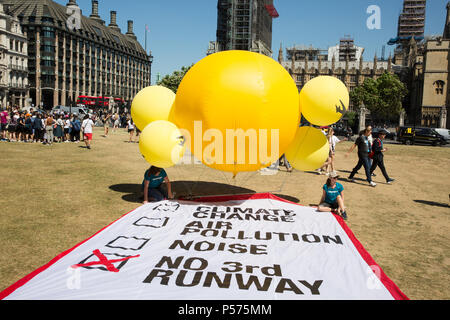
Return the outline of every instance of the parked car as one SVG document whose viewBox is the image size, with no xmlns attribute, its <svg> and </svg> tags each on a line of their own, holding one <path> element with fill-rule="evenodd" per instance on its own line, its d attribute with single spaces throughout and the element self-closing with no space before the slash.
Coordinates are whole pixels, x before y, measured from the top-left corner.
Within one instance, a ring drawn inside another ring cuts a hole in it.
<svg viewBox="0 0 450 320">
<path fill-rule="evenodd" d="M 379 134 L 380 131 L 384 130 L 388 131 L 388 134 L 386 134 L 386 139 L 396 140 L 396 133 L 383 128 L 373 128 L 372 131 L 372 137 L 374 138 L 378 138 Z"/>
<path fill-rule="evenodd" d="M 346 137 L 347 135 L 347 129 L 345 127 L 341 126 L 336 126 L 334 127 L 333 125 L 334 135 L 337 136 L 342 136 Z"/>
<path fill-rule="evenodd" d="M 449 129 L 441 128 L 437 128 L 433 130 L 437 131 L 436 132 L 443 136 L 446 141 L 447 145 L 448 144 L 450 143 L 450 131 Z"/>
<path fill-rule="evenodd" d="M 70 113 L 75 114 L 82 117 L 87 114 L 88 114 L 88 109 L 85 107 L 76 106 L 78 107 L 59 106 L 57 106 L 52 109 L 52 113 L 55 114 L 61 114 L 66 113 L 66 114 Z"/>
<path fill-rule="evenodd" d="M 444 136 L 440 135 L 436 130 L 432 128 L 419 127 L 413 128 L 415 127 L 400 127 L 398 134 L 398 141 L 404 144 L 431 144 L 434 146 L 439 145 L 443 145 L 447 143 Z"/>
</svg>

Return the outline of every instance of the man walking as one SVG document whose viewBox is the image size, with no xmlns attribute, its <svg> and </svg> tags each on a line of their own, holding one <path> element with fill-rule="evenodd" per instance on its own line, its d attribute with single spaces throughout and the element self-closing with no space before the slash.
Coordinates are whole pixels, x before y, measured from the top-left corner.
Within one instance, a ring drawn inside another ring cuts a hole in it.
<svg viewBox="0 0 450 320">
<path fill-rule="evenodd" d="M 372 182 L 370 169 L 371 165 L 369 159 L 369 154 L 371 150 L 371 146 L 368 139 L 372 132 L 370 126 L 363 131 L 361 133 L 346 155 L 346 157 L 358 146 L 358 163 L 353 169 L 348 179 L 352 182 L 354 182 L 354 176 L 361 167 L 364 166 L 367 181 L 369 182 L 370 186 L 375 187 L 376 183 Z"/>
</svg>

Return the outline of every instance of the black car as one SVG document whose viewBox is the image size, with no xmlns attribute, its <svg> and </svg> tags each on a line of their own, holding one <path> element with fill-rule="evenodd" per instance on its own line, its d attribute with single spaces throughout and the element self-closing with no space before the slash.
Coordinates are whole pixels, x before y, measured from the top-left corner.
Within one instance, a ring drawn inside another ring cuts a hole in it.
<svg viewBox="0 0 450 320">
<path fill-rule="evenodd" d="M 380 130 L 381 131 L 387 130 L 388 134 L 386 134 L 386 139 L 396 140 L 396 133 L 394 132 L 390 132 L 389 130 L 382 128 L 375 128 L 373 129 L 372 130 L 372 137 L 374 138 L 378 138 Z"/>
<path fill-rule="evenodd" d="M 439 145 L 445 145 L 446 143 L 445 138 L 432 128 L 420 127 L 400 127 L 398 133 L 398 141 L 404 144 L 430 144 L 434 146 Z"/>
</svg>

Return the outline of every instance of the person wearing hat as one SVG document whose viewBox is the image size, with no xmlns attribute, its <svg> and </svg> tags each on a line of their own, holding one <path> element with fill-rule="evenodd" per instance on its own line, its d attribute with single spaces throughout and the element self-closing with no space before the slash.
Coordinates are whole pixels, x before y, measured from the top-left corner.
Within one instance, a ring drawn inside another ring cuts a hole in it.
<svg viewBox="0 0 450 320">
<path fill-rule="evenodd" d="M 94 123 L 92 119 L 91 120 L 92 116 L 88 114 L 89 115 L 86 115 L 82 123 L 82 125 L 81 127 L 83 131 L 84 140 L 87 149 L 91 149 L 91 143 L 93 135 L 93 131 Z"/>
<path fill-rule="evenodd" d="M 385 179 L 388 184 L 391 184 L 394 180 L 389 177 L 385 168 L 384 161 L 384 157 L 383 153 L 388 150 L 383 145 L 383 141 L 387 134 L 387 130 L 384 129 L 379 132 L 379 136 L 373 142 L 372 146 L 373 156 L 372 160 L 373 160 L 370 170 L 371 175 L 377 167 L 381 167 L 380 168 Z"/>
<path fill-rule="evenodd" d="M 336 213 L 341 215 L 344 220 L 348 220 L 347 219 L 346 209 L 344 203 L 344 187 L 336 180 L 340 177 L 335 172 L 331 172 L 328 177 L 327 181 L 323 186 L 323 190 L 321 199 L 319 203 L 318 210 L 320 212 L 330 212 L 335 211 Z"/>
</svg>

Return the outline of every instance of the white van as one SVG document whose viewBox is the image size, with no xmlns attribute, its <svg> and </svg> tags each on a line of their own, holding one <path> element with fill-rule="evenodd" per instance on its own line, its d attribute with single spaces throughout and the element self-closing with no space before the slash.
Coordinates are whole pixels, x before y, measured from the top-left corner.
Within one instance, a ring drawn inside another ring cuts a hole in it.
<svg viewBox="0 0 450 320">
<path fill-rule="evenodd" d="M 88 111 L 86 107 L 79 106 L 75 107 L 61 106 L 57 106 L 52 109 L 52 113 L 55 114 L 64 114 L 64 113 L 68 114 L 70 113 L 78 115 L 80 117 L 84 117 L 87 113 L 88 115 Z"/>
<path fill-rule="evenodd" d="M 438 133 L 443 136 L 446 141 L 447 145 L 448 144 L 450 143 L 450 131 L 449 129 L 441 128 L 435 128 L 434 130 Z"/>
</svg>

